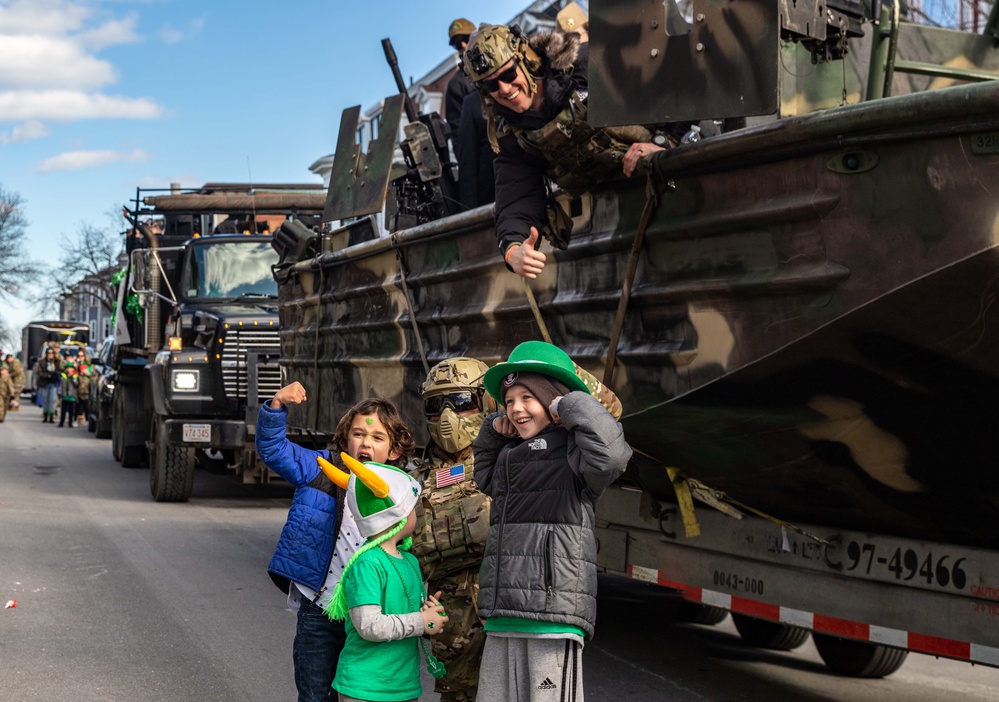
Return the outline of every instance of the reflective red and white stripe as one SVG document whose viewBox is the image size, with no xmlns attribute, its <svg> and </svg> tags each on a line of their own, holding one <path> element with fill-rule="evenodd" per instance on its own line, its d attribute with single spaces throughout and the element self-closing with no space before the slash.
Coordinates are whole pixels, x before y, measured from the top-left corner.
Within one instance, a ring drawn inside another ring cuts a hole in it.
<svg viewBox="0 0 999 702">
<path fill-rule="evenodd" d="M 681 591 L 686 600 L 719 607 L 758 618 L 806 628 L 823 633 L 911 650 L 917 652 L 999 667 L 999 648 L 991 647 L 939 637 L 894 629 L 817 614 L 678 583 L 666 579 L 660 571 L 640 566 L 630 565 L 629 577 Z"/>
</svg>

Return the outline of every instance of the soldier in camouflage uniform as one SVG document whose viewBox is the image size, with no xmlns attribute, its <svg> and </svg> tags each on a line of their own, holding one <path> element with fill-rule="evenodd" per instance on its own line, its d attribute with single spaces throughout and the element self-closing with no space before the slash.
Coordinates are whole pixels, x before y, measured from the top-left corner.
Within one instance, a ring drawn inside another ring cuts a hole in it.
<svg viewBox="0 0 999 702">
<path fill-rule="evenodd" d="M 12 354 L 6 354 L 5 362 L 9 370 L 11 381 L 14 389 L 14 393 L 11 402 L 11 410 L 18 411 L 19 407 L 19 399 L 25 383 L 25 373 L 21 362 Z"/>
<path fill-rule="evenodd" d="M 417 508 L 417 524 L 412 552 L 419 558 L 430 592 L 442 591 L 440 600 L 449 618 L 442 633 L 432 639 L 433 652 L 447 668 L 447 674 L 435 683 L 442 702 L 470 702 L 475 699 L 478 682 L 478 669 L 485 637 L 475 606 L 478 589 L 478 574 L 489 524 L 489 498 L 480 492 L 473 479 L 473 458 L 472 443 L 488 413 L 495 410 L 495 404 L 485 392 L 481 379 L 488 367 L 476 359 L 457 357 L 439 363 L 431 369 L 420 391 L 424 399 L 427 428 L 433 441 L 425 460 L 417 462 L 418 477 L 423 483 L 423 492 Z"/>
<path fill-rule="evenodd" d="M 416 462 L 415 476 L 423 482 L 423 493 L 416 509 L 417 523 L 412 551 L 420 561 L 430 592 L 442 591 L 440 601 L 449 617 L 443 632 L 432 639 L 433 653 L 446 666 L 447 674 L 436 682 L 435 691 L 439 693 L 441 702 L 473 702 L 478 686 L 478 672 L 485 636 L 475 605 L 478 593 L 478 574 L 488 530 L 490 498 L 481 493 L 473 479 L 473 442 L 488 414 L 497 410 L 495 402 L 485 391 L 482 377 L 489 366 L 476 359 L 457 357 L 443 361 L 432 368 L 421 388 L 428 431 L 432 439 L 426 460 Z M 616 395 L 592 375 L 576 365 L 576 372 L 592 394 L 618 420 L 623 408 Z"/>
</svg>

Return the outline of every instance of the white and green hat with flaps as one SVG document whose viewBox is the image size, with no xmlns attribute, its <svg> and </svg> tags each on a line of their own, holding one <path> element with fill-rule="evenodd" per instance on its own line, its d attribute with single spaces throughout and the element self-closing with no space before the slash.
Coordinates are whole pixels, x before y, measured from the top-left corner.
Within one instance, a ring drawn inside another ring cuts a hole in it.
<svg viewBox="0 0 999 702">
<path fill-rule="evenodd" d="M 347 503 L 354 517 L 360 534 L 367 539 L 396 525 L 407 517 L 417 504 L 421 493 L 421 484 L 397 467 L 373 462 L 361 462 L 341 452 L 342 461 L 352 471 L 348 474 L 322 458 L 318 458 L 321 469 L 335 483 L 347 491 Z"/>
<path fill-rule="evenodd" d="M 484 376 L 484 385 L 489 394 L 502 405 L 503 399 L 502 392 L 504 384 L 508 387 L 516 383 L 516 374 L 528 372 L 543 374 L 559 381 L 570 389 L 589 393 L 589 388 L 577 375 L 571 358 L 562 350 L 556 346 L 542 341 L 528 341 L 520 344 L 511 352 L 508 360 L 487 370 Z"/>
</svg>

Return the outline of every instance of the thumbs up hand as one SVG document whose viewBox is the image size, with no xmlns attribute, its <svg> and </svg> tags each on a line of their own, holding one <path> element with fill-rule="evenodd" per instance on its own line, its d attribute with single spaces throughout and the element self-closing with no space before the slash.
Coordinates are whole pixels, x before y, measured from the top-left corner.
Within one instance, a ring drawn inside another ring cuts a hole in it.
<svg viewBox="0 0 999 702">
<path fill-rule="evenodd" d="M 513 247 L 507 258 L 507 262 L 515 272 L 525 278 L 534 279 L 539 275 L 545 266 L 546 256 L 537 249 L 539 233 L 536 227 L 531 227 L 529 237 L 522 245 Z"/>
</svg>

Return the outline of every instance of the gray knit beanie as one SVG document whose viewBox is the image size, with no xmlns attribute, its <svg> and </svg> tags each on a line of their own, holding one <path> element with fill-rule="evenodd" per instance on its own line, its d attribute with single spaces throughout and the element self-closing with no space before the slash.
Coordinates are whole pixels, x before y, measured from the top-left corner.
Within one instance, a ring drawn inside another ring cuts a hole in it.
<svg viewBox="0 0 999 702">
<path fill-rule="evenodd" d="M 515 385 L 520 385 L 524 387 L 548 410 L 553 400 L 557 397 L 566 395 L 570 392 L 569 388 L 561 382 L 549 376 L 533 372 L 521 372 L 519 373 L 511 373 L 503 378 L 501 386 L 502 398 L 505 404 L 506 390 Z"/>
</svg>

